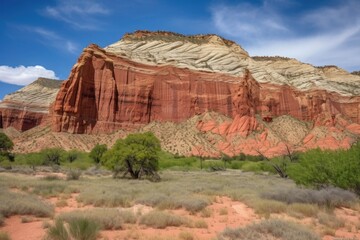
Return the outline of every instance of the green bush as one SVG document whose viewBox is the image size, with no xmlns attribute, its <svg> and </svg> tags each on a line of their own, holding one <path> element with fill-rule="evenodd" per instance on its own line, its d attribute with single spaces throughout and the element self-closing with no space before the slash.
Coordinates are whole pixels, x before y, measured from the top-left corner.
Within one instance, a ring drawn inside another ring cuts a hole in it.
<svg viewBox="0 0 360 240">
<path fill-rule="evenodd" d="M 357 143 L 348 150 L 339 150 L 335 151 L 315 149 L 316 150 L 311 150 L 300 155 L 300 159 L 298 163 L 292 164 L 289 168 L 289 176 L 298 184 L 308 186 L 313 186 L 318 188 L 322 188 L 328 186 L 334 186 L 353 191 L 360 196 L 360 143 Z"/>
<path fill-rule="evenodd" d="M 248 172 L 246 171 L 253 172 L 274 172 L 274 170 L 268 162 L 262 161 L 253 162 L 251 161 L 244 161 L 244 162 L 241 168 L 242 170 Z"/>
</svg>

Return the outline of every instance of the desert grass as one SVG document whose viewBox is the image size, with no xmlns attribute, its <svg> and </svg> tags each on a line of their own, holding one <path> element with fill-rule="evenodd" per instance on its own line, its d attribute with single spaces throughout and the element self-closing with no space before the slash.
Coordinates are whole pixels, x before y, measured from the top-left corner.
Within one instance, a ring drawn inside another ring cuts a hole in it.
<svg viewBox="0 0 360 240">
<path fill-rule="evenodd" d="M 320 190 L 306 189 L 278 189 L 274 191 L 267 191 L 261 194 L 262 197 L 283 202 L 290 204 L 293 203 L 297 203 L 314 204 L 332 209 L 338 207 L 350 207 L 358 200 L 355 194 L 349 191 L 338 188 L 333 187 L 329 187 Z"/>
<path fill-rule="evenodd" d="M 208 228 L 208 224 L 204 220 L 200 219 L 200 220 L 195 221 L 193 225 L 195 228 L 199 228 L 206 229 Z"/>
<path fill-rule="evenodd" d="M 123 228 L 123 224 L 128 223 L 134 224 L 137 220 L 137 218 L 133 212 L 128 210 L 118 210 L 111 208 L 97 208 L 93 209 L 90 209 L 82 211 L 74 211 L 60 214 L 57 218 L 58 219 L 69 223 L 74 220 L 83 219 L 87 219 L 95 222 L 100 225 L 101 229 L 108 230 L 114 230 Z"/>
<path fill-rule="evenodd" d="M 345 226 L 345 222 L 344 220 L 339 218 L 335 215 L 331 213 L 320 212 L 317 217 L 320 224 L 321 224 L 329 228 L 333 229 L 337 229 Z"/>
<path fill-rule="evenodd" d="M 91 220 L 87 219 L 73 219 L 66 224 L 61 220 L 56 220 L 55 224 L 48 229 L 47 234 L 45 238 L 47 240 L 67 240 L 71 239 L 82 240 L 96 240 L 99 232 L 100 228 L 97 223 Z"/>
<path fill-rule="evenodd" d="M 320 240 L 320 237 L 318 236 L 310 230 L 297 224 L 276 219 L 270 219 L 268 220 L 264 220 L 258 223 L 247 226 L 243 228 L 231 229 L 228 228 L 218 235 L 218 240 L 234 240 L 238 239 L 257 240 L 266 240 L 270 239 L 285 240 Z"/>
<path fill-rule="evenodd" d="M 205 208 L 201 210 L 200 215 L 202 218 L 208 218 L 212 216 L 213 215 L 213 211 L 212 210 L 208 208 Z"/>
<path fill-rule="evenodd" d="M 11 240 L 10 236 L 5 232 L 0 232 L 0 240 Z"/>
<path fill-rule="evenodd" d="M 52 217 L 54 213 L 54 207 L 50 204 L 43 201 L 39 198 L 35 196 L 27 194 L 11 192 L 2 189 L 0 192 L 0 214 L 4 216 L 4 217 L 8 217 L 14 215 L 33 215 L 39 217 Z"/>
<path fill-rule="evenodd" d="M 185 231 L 181 232 L 179 234 L 179 239 L 184 240 L 193 240 L 195 239 L 193 234 L 189 232 Z"/>
<path fill-rule="evenodd" d="M 144 215 L 140 218 L 140 224 L 147 225 L 145 226 L 161 229 L 172 226 L 177 227 L 184 225 L 187 226 L 191 225 L 190 220 L 184 217 L 176 215 L 162 211 L 158 211 L 156 210 L 148 213 Z"/>
<path fill-rule="evenodd" d="M 298 218 L 312 217 L 316 217 L 320 210 L 318 206 L 319 205 L 300 203 L 293 203 L 295 204 L 290 204 L 287 208 L 287 214 L 293 217 Z"/>
<path fill-rule="evenodd" d="M 3 226 L 4 225 L 5 217 L 4 218 L 3 214 L 0 213 L 0 226 Z"/>
</svg>

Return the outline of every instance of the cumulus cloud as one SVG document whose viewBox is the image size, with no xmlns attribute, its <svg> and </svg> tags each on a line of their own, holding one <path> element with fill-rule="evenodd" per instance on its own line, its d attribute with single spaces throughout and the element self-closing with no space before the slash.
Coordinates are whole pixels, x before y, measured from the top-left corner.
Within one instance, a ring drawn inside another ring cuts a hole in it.
<svg viewBox="0 0 360 240">
<path fill-rule="evenodd" d="M 58 79 L 56 76 L 54 71 L 50 70 L 47 69 L 40 65 L 32 66 L 25 67 L 25 66 L 12 67 L 10 66 L 3 65 L 1 66 L 0 67 L 0 81 L 3 82 L 18 85 L 26 85 L 32 82 L 38 78 L 41 77 L 54 79 Z"/>
<path fill-rule="evenodd" d="M 47 6 L 43 11 L 45 15 L 57 20 L 64 22 L 74 27 L 79 29 L 94 30 L 98 29 L 102 23 L 101 19 L 97 17 L 106 15 L 110 13 L 109 9 L 102 5 L 99 1 L 89 0 L 79 0 L 75 1 L 69 0 L 58 0 L 56 6 Z"/>
<path fill-rule="evenodd" d="M 360 38 L 360 1 L 354 0 L 338 0 L 323 7 L 316 8 L 309 10 L 298 11 L 299 6 L 291 4 L 291 0 L 263 0 L 262 5 L 258 6 L 250 4 L 226 5 L 214 6 L 211 10 L 213 24 L 220 33 L 233 38 L 240 44 L 252 55 L 278 55 L 296 58 L 302 61 L 317 65 L 330 65 L 334 64 L 349 70 L 355 70 L 360 68 L 360 46 L 359 42 Z M 288 2 L 287 9 L 283 9 L 284 2 Z"/>
</svg>

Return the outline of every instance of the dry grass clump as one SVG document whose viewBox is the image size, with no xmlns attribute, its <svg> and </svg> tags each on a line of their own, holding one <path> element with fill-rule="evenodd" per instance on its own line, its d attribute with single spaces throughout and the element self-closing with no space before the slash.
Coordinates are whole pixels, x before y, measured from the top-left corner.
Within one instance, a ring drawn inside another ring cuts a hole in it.
<svg viewBox="0 0 360 240">
<path fill-rule="evenodd" d="M 66 224 L 61 220 L 56 220 L 55 225 L 50 227 L 47 232 L 47 237 L 46 235 L 45 240 L 68 240 L 72 239 L 81 240 L 96 240 L 100 229 L 99 225 L 95 222 L 91 220 L 87 219 L 73 219 Z"/>
<path fill-rule="evenodd" d="M 178 227 L 184 225 L 189 225 L 190 223 L 188 219 L 184 217 L 179 216 L 165 212 L 161 211 L 152 211 L 140 217 L 140 224 L 143 224 L 149 227 L 163 229 L 167 227 L 173 226 Z"/>
<path fill-rule="evenodd" d="M 100 225 L 101 229 L 112 230 L 121 229 L 124 223 L 136 223 L 137 219 L 132 211 L 117 211 L 116 209 L 106 208 L 97 208 L 95 209 L 91 209 L 83 211 L 74 211 L 60 214 L 57 218 L 66 222 L 70 222 L 74 220 L 83 219 L 87 219 L 95 222 Z"/>
<path fill-rule="evenodd" d="M 205 208 L 201 210 L 200 215 L 202 218 L 207 218 L 211 217 L 213 213 L 212 210 L 208 208 Z"/>
<path fill-rule="evenodd" d="M 345 221 L 342 219 L 337 218 L 336 215 L 329 213 L 320 212 L 317 216 L 319 223 L 332 229 L 337 229 L 345 226 Z"/>
<path fill-rule="evenodd" d="M 194 222 L 194 227 L 197 228 L 201 228 L 206 229 L 208 228 L 208 224 L 205 222 L 207 221 L 205 221 L 201 219 L 202 220 L 198 220 Z"/>
<path fill-rule="evenodd" d="M 295 204 L 290 204 L 287 208 L 287 214 L 289 214 L 289 215 L 297 218 L 312 217 L 317 216 L 317 215 L 320 210 L 318 206 L 317 205 L 300 203 L 293 203 Z"/>
<path fill-rule="evenodd" d="M 125 188 L 121 189 L 115 187 L 112 189 L 109 187 L 97 186 L 95 185 L 80 192 L 80 194 L 77 200 L 87 205 L 93 205 L 96 207 L 127 207 L 131 206 L 131 203 L 134 197 L 132 192 Z"/>
<path fill-rule="evenodd" d="M 11 240 L 10 236 L 5 232 L 0 232 L 0 240 Z"/>
<path fill-rule="evenodd" d="M 60 195 L 58 194 L 64 193 L 67 186 L 62 182 L 57 182 L 50 181 L 52 182 L 42 182 L 35 184 L 32 186 L 32 190 L 31 192 L 37 195 L 48 198 L 52 197 L 56 197 Z"/>
<path fill-rule="evenodd" d="M 82 174 L 82 171 L 80 170 L 69 170 L 66 174 L 66 180 L 79 180 Z"/>
<path fill-rule="evenodd" d="M 49 217 L 53 216 L 54 212 L 54 208 L 53 206 L 42 201 L 35 196 L 30 195 L 26 194 L 16 193 L 5 191 L 0 191 L 0 214 L 4 216 L 4 217 L 8 217 L 14 215 L 33 215 L 39 217 Z"/>
<path fill-rule="evenodd" d="M 273 200 L 259 199 L 255 199 L 250 199 L 246 201 L 247 205 L 248 205 L 254 209 L 256 214 L 268 216 L 273 213 L 282 213 L 287 211 L 287 206 L 285 203 Z"/>
<path fill-rule="evenodd" d="M 185 199 L 184 196 L 178 196 L 174 193 L 172 197 L 163 193 L 152 193 L 150 194 L 146 194 L 136 201 L 138 203 L 153 207 L 156 207 L 160 209 L 176 209 L 183 208 L 188 211 L 192 213 L 194 213 L 198 212 L 202 210 L 208 206 L 210 202 L 209 200 L 203 197 L 197 197 L 187 196 Z"/>
<path fill-rule="evenodd" d="M 195 239 L 192 233 L 188 232 L 180 232 L 179 235 L 179 239 L 184 240 L 193 240 Z"/>
<path fill-rule="evenodd" d="M 265 198 L 279 201 L 284 202 L 289 204 L 294 203 L 301 203 L 316 204 L 320 206 L 324 206 L 329 208 L 342 207 L 348 207 L 358 199 L 355 194 L 349 191 L 334 187 L 330 187 L 319 190 L 307 189 L 278 189 L 274 191 L 270 191 L 264 192 L 261 196 Z"/>
<path fill-rule="evenodd" d="M 294 223 L 275 219 L 271 219 L 269 220 L 264 220 L 258 223 L 247 226 L 243 228 L 233 229 L 226 229 L 218 235 L 218 240 L 234 240 L 238 239 L 257 240 L 267 240 L 271 239 L 284 240 L 321 240 L 316 234 L 302 226 L 298 225 Z"/>
</svg>

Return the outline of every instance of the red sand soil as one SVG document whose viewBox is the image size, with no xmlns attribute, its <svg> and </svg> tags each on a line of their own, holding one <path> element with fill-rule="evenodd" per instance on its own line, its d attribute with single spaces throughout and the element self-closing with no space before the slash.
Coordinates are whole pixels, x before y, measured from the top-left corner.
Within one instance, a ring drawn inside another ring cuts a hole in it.
<svg viewBox="0 0 360 240">
<path fill-rule="evenodd" d="M 216 197 L 214 203 L 207 207 L 211 212 L 210 217 L 203 217 L 201 213 L 191 214 L 183 209 L 175 210 L 169 210 L 171 213 L 189 218 L 193 223 L 197 221 L 202 220 L 207 223 L 208 228 L 192 228 L 184 226 L 178 227 L 168 227 L 164 229 L 156 229 L 137 224 L 131 225 L 126 225 L 123 230 L 105 231 L 101 231 L 100 239 L 114 240 L 127 239 L 144 239 L 148 240 L 157 239 L 178 239 L 181 232 L 186 232 L 192 235 L 194 239 L 199 240 L 212 239 L 216 237 L 218 233 L 222 231 L 227 227 L 233 228 L 242 227 L 261 220 L 260 216 L 256 215 L 253 209 L 238 201 L 234 201 L 227 197 Z M 26 223 L 22 223 L 22 216 L 13 216 L 6 219 L 3 227 L 0 227 L 0 232 L 7 232 L 12 240 L 38 240 L 43 238 L 47 232 L 43 227 L 43 221 L 53 222 L 47 218 L 38 218 L 31 216 L 24 216 L 31 219 L 31 222 Z M 360 212 L 345 208 L 335 210 L 336 216 L 345 220 L 345 227 L 336 230 L 335 236 L 325 235 L 322 240 L 330 240 L 338 238 L 351 238 L 360 239 Z M 86 209 L 93 208 L 93 206 L 84 206 L 76 201 L 78 194 L 75 193 L 65 200 L 67 204 L 63 207 L 55 207 L 55 215 L 64 212 L 73 211 L 79 209 Z M 130 208 L 135 213 L 145 214 L 153 209 L 150 207 L 142 205 L 136 205 Z M 302 220 L 290 219 L 306 225 L 311 225 L 311 218 Z M 55 205 L 61 199 L 57 198 L 51 198 L 45 200 Z M 286 215 L 277 216 L 286 219 L 291 218 Z M 317 226 L 316 230 L 320 232 Z"/>
</svg>

